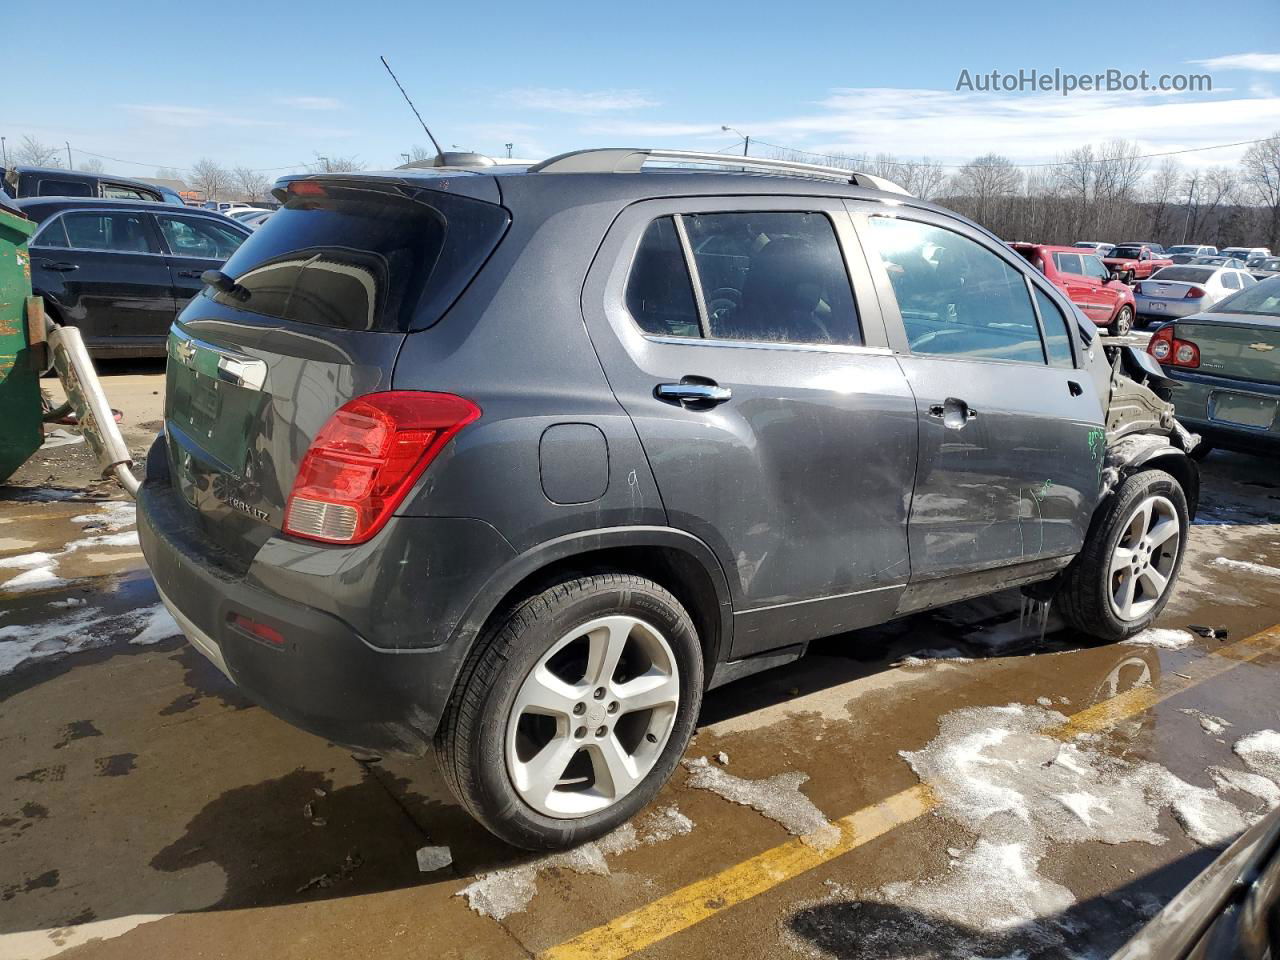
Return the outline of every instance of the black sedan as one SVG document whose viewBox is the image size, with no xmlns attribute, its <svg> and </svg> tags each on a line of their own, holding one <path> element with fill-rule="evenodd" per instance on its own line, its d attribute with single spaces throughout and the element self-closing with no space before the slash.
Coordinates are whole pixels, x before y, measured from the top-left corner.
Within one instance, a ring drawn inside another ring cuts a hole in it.
<svg viewBox="0 0 1280 960">
<path fill-rule="evenodd" d="M 244 227 L 221 214 L 146 202 L 92 198 L 36 197 L 12 201 L 12 205 L 41 226 L 30 241 L 33 292 L 44 297 L 47 314 L 57 323 L 77 326 L 93 356 L 164 356 L 169 326 L 188 301 L 202 289 L 201 273 L 220 266 L 251 233 Z"/>
</svg>

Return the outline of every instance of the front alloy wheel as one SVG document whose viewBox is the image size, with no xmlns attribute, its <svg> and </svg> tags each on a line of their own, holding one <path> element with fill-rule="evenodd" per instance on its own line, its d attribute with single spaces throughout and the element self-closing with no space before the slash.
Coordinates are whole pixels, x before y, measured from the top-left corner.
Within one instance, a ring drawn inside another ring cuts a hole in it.
<svg viewBox="0 0 1280 960">
<path fill-rule="evenodd" d="M 552 818 L 576 818 L 608 808 L 632 791 L 652 769 L 666 746 L 680 699 L 679 669 L 670 645 L 656 628 L 632 615 L 614 615 L 593 620 L 567 633 L 545 653 L 523 682 L 509 715 L 505 740 L 506 764 L 517 792 L 530 807 Z"/>
</svg>

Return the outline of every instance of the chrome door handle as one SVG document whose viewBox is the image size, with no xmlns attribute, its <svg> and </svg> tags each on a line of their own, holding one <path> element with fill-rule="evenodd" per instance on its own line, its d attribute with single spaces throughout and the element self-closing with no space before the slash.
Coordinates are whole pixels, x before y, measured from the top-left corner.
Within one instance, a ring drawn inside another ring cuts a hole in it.
<svg viewBox="0 0 1280 960">
<path fill-rule="evenodd" d="M 732 398 L 732 389 L 712 383 L 690 382 L 657 384 L 654 391 L 656 398 L 669 402 L 677 402 L 683 405 L 710 406 L 725 402 Z"/>
<path fill-rule="evenodd" d="M 943 422 L 944 426 L 950 429 L 961 429 L 969 422 L 977 419 L 978 413 L 963 400 L 948 397 L 943 403 L 931 405 L 928 409 L 928 415 Z"/>
</svg>

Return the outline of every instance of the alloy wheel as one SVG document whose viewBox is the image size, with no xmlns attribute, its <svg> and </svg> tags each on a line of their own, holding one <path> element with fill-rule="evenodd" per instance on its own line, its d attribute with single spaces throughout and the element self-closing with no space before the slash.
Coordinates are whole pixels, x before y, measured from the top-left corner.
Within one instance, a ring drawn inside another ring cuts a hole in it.
<svg viewBox="0 0 1280 960">
<path fill-rule="evenodd" d="M 1109 571 L 1109 596 L 1113 612 L 1120 620 L 1131 621 L 1140 619 L 1154 608 L 1167 589 L 1178 559 L 1181 542 L 1180 522 L 1174 504 L 1165 496 L 1153 495 L 1139 501 L 1126 524 L 1112 555 Z"/>
<path fill-rule="evenodd" d="M 552 818 L 567 819 L 587 816 L 612 806 L 641 783 L 661 757 L 671 732 L 680 697 L 679 670 L 671 646 L 657 629 L 632 615 L 612 615 L 593 620 L 567 633 L 548 649 L 526 677 L 518 691 L 507 722 L 504 751 L 508 773 L 515 790 L 531 808 Z"/>
</svg>

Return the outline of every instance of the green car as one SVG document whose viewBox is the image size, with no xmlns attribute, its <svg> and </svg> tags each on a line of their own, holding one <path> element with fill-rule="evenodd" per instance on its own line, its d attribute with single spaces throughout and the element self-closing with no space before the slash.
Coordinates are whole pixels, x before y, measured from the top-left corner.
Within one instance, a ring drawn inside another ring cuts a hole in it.
<svg viewBox="0 0 1280 960">
<path fill-rule="evenodd" d="M 1201 434 L 1203 442 L 1192 454 L 1200 458 L 1215 446 L 1251 453 L 1280 452 L 1280 275 L 1235 293 L 1205 311 L 1165 323 L 1154 332 L 1147 348 L 1175 383 L 1172 397 L 1178 419 L 1189 429 Z"/>
</svg>

